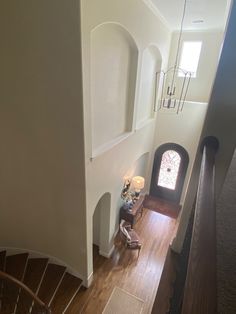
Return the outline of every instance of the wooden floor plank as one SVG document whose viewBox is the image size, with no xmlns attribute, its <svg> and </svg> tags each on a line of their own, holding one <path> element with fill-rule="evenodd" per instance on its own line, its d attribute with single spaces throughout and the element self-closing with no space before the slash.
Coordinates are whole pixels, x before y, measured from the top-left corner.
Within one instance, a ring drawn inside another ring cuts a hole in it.
<svg viewBox="0 0 236 314">
<path fill-rule="evenodd" d="M 70 306 L 65 314 L 101 314 L 115 286 L 117 286 L 136 296 L 144 301 L 144 306 L 142 314 L 150 314 L 163 268 L 164 263 L 170 243 L 175 235 L 178 224 L 178 222 L 174 219 L 146 209 L 144 209 L 143 215 L 133 227 L 138 234 L 142 243 L 142 247 L 139 258 L 137 258 L 137 251 L 126 250 L 118 235 L 115 240 L 115 249 L 110 259 L 107 259 L 97 254 L 99 250 L 95 248 L 94 253 L 94 279 L 92 284 L 89 289 L 81 288 Z"/>
<path fill-rule="evenodd" d="M 170 307 L 170 303 L 174 288 L 174 281 L 175 283 L 177 269 L 178 261 L 179 256 L 175 253 L 169 248 L 165 262 L 165 263 L 157 293 L 154 303 L 152 311 L 152 314 L 165 314 L 169 311 Z"/>
<path fill-rule="evenodd" d="M 67 307 L 73 299 L 76 294 L 81 286 L 82 282 L 82 280 L 68 273 L 66 273 L 64 277 L 50 306 L 50 308 L 52 311 L 52 313 L 63 313 Z"/>
<path fill-rule="evenodd" d="M 177 219 L 180 211 L 181 210 L 181 206 L 178 204 L 167 201 L 163 199 L 148 195 L 146 195 L 144 201 L 144 207 L 148 209 L 152 210 L 164 215 L 168 216 L 172 218 Z"/>
</svg>

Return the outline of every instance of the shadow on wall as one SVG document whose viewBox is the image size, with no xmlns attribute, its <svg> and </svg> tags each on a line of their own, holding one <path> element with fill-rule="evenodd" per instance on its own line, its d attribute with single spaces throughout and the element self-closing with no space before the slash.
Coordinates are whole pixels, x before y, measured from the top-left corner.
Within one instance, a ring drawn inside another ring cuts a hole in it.
<svg viewBox="0 0 236 314">
<path fill-rule="evenodd" d="M 155 46 L 151 45 L 144 50 L 142 58 L 142 64 L 140 84 L 139 99 L 137 118 L 137 128 L 142 127 L 143 124 L 150 119 L 154 118 L 154 112 L 156 109 L 157 94 L 159 85 L 159 80 L 157 80 L 159 76 L 156 75 L 156 73 L 161 71 L 162 59 L 159 49 Z"/>
</svg>

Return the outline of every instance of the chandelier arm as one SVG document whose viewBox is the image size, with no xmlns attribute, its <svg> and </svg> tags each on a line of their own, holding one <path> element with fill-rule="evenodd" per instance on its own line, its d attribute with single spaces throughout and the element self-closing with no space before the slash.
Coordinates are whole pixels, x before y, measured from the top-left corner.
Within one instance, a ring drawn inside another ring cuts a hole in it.
<svg viewBox="0 0 236 314">
<path fill-rule="evenodd" d="M 179 105 L 180 107 L 181 102 L 182 103 L 181 108 L 183 107 L 183 103 L 184 99 L 182 101 L 182 98 L 184 91 L 185 84 L 186 80 L 186 75 L 188 74 L 185 74 L 182 85 L 182 87 L 179 99 Z M 185 92 L 185 96 L 186 98 L 186 94 Z M 178 106 L 178 110 L 179 108 Z M 182 112 L 182 109 L 181 110 Z"/>
<path fill-rule="evenodd" d="M 171 85 L 170 89 L 170 93 L 174 92 L 173 91 L 174 84 L 174 80 L 176 73 L 176 67 L 174 67 L 174 72 L 173 73 Z"/>
<path fill-rule="evenodd" d="M 178 102 L 177 113 L 178 114 L 180 110 L 180 101 L 181 103 L 180 99 Z"/>
<path fill-rule="evenodd" d="M 165 79 L 165 75 L 162 71 L 161 73 L 163 73 L 162 84 L 162 90 L 161 95 L 160 108 L 160 110 L 163 105 L 162 101 L 163 103 L 163 97 L 164 89 L 165 81 L 164 83 Z"/>
<path fill-rule="evenodd" d="M 183 100 L 181 108 L 181 112 L 182 111 L 184 102 L 186 98 L 187 93 L 190 82 L 191 76 L 191 72 L 188 78 L 187 85 L 185 90 L 185 94 Z"/>
</svg>

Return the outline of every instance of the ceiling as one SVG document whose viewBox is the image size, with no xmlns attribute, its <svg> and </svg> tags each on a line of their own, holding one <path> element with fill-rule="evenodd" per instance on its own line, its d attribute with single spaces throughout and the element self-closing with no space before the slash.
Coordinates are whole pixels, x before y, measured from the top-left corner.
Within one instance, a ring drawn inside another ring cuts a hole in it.
<svg viewBox="0 0 236 314">
<path fill-rule="evenodd" d="M 186 12 L 184 20 L 184 30 L 197 30 L 220 29 L 224 29 L 227 18 L 231 0 L 187 0 L 186 8 Z M 167 23 L 171 30 L 176 30 L 180 29 L 181 20 L 183 12 L 184 0 L 149 0 L 162 17 Z"/>
</svg>

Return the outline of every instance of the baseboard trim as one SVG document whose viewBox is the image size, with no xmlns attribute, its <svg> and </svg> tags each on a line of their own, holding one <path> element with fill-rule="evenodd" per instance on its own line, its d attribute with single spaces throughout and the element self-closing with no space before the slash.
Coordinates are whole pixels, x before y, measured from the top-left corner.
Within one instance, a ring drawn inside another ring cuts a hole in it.
<svg viewBox="0 0 236 314">
<path fill-rule="evenodd" d="M 92 283 L 93 279 L 93 272 L 84 280 L 83 285 L 87 288 L 89 288 Z"/>
<path fill-rule="evenodd" d="M 115 248 L 115 246 L 113 245 L 109 252 L 106 252 L 99 250 L 99 254 L 104 257 L 109 258 L 110 258 Z"/>
</svg>

